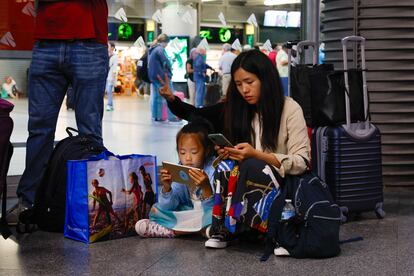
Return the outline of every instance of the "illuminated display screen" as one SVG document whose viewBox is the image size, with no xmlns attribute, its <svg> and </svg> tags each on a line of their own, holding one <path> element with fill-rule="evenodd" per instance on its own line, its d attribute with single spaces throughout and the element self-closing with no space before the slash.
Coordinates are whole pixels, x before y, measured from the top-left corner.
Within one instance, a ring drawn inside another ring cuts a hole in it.
<svg viewBox="0 0 414 276">
<path fill-rule="evenodd" d="M 186 63 L 188 58 L 189 50 L 188 48 L 189 44 L 189 37 L 178 37 L 178 50 L 177 47 L 173 47 L 171 42 L 174 40 L 175 36 L 170 36 L 170 42 L 165 49 L 169 58 L 172 63 L 172 82 L 187 82 L 187 79 L 185 78 L 186 70 Z"/>
<path fill-rule="evenodd" d="M 137 40 L 139 36 L 144 36 L 144 24 L 128 23 L 109 23 L 108 26 L 108 40 L 113 41 L 136 41 L 136 38 Z"/>
<path fill-rule="evenodd" d="M 206 38 L 209 43 L 218 44 L 229 43 L 231 44 L 234 40 L 238 38 L 241 41 L 243 41 L 243 29 L 222 28 L 208 27 L 201 27 L 200 30 L 200 35 L 201 37 Z"/>
</svg>

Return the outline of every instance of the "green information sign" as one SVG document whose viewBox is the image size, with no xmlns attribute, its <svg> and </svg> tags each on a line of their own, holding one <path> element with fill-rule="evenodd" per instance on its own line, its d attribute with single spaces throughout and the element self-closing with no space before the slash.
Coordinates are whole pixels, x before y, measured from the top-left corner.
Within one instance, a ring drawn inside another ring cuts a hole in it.
<svg viewBox="0 0 414 276">
<path fill-rule="evenodd" d="M 254 43 L 254 35 L 248 35 L 247 38 L 247 42 L 252 48 Z"/>
<path fill-rule="evenodd" d="M 150 42 L 152 42 L 154 38 L 154 32 L 150 31 L 149 33 L 148 31 L 148 37 L 147 41 Z"/>
<path fill-rule="evenodd" d="M 212 39 L 213 38 L 211 34 L 211 31 L 209 30 L 201 30 L 200 33 L 200 37 L 205 38 L 208 40 Z"/>
<path fill-rule="evenodd" d="M 231 31 L 229 29 L 225 28 L 221 28 L 219 31 L 219 37 L 220 41 L 224 43 L 228 42 L 231 38 Z"/>
<path fill-rule="evenodd" d="M 132 35 L 133 34 L 132 27 L 127 23 L 122 23 L 118 28 L 118 37 L 122 38 L 123 39 L 129 39 Z"/>
</svg>

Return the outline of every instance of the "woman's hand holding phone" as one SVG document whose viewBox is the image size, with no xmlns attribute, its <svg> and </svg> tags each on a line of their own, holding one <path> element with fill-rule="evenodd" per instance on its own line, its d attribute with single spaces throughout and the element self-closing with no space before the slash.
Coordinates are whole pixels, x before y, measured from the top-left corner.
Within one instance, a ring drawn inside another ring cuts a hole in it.
<svg viewBox="0 0 414 276">
<path fill-rule="evenodd" d="M 219 155 L 219 156 L 223 156 L 223 160 L 226 159 L 231 159 L 237 161 L 243 161 L 244 159 L 257 157 L 256 156 L 257 152 L 257 150 L 252 147 L 249 143 L 240 143 L 233 147 L 227 147 L 221 148 L 215 145 L 215 149 Z"/>
</svg>

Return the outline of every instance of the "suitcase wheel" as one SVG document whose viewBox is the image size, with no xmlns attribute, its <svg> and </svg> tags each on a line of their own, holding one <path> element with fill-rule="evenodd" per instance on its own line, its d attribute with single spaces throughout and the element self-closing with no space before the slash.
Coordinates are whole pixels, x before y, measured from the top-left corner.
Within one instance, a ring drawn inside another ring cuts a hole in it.
<svg viewBox="0 0 414 276">
<path fill-rule="evenodd" d="M 341 213 L 341 222 L 344 223 L 348 220 L 348 213 L 349 211 L 347 207 L 346 206 L 342 206 L 340 207 Z"/>
<path fill-rule="evenodd" d="M 382 219 L 384 218 L 386 213 L 385 212 L 383 209 L 383 203 L 381 202 L 379 203 L 377 203 L 375 209 L 375 213 L 378 219 Z"/>
</svg>

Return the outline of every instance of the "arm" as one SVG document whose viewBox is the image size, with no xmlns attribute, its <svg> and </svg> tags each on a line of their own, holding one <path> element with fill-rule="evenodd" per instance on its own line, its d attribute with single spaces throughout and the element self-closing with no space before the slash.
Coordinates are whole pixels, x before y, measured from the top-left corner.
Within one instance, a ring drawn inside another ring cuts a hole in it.
<svg viewBox="0 0 414 276">
<path fill-rule="evenodd" d="M 299 105 L 295 102 L 293 102 L 292 108 L 290 113 L 287 117 L 286 128 L 287 126 L 287 154 L 277 153 L 272 154 L 280 161 L 281 165 L 279 169 L 277 169 L 280 174 L 283 178 L 285 174 L 298 175 L 302 174 L 307 168 L 307 165 L 304 159 L 306 159 L 309 163 L 310 159 L 310 143 L 306 125 L 302 110 Z"/>
<path fill-rule="evenodd" d="M 97 199 L 93 198 L 93 204 L 92 211 L 94 211 L 96 206 L 96 200 Z M 95 197 L 96 197 L 96 195 L 95 191 L 91 194 Z"/>
<path fill-rule="evenodd" d="M 247 158 L 254 158 L 262 160 L 269 164 L 274 166 L 282 178 L 287 174 L 298 175 L 303 173 L 307 169 L 307 165 L 304 159 L 308 161 L 310 160 L 310 143 L 305 122 L 301 108 L 296 102 L 288 104 L 290 105 L 286 121 L 287 141 L 286 147 L 287 149 L 287 153 L 269 153 L 258 150 L 254 148 L 248 143 L 243 143 L 237 144 L 234 148 L 226 147 L 223 149 L 218 149 L 218 153 L 226 158 L 228 157 L 234 160 L 241 161 Z M 280 132 L 279 135 L 283 135 Z"/>
<path fill-rule="evenodd" d="M 160 95 L 164 97 L 167 101 L 168 106 L 171 112 L 175 115 L 181 118 L 186 120 L 191 119 L 192 116 L 199 116 L 204 118 L 211 122 L 217 132 L 223 132 L 223 121 L 224 103 L 218 103 L 214 105 L 202 108 L 196 108 L 189 104 L 182 102 L 178 97 L 174 96 L 169 85 L 170 82 L 167 75 L 163 81 L 159 75 L 158 79 L 161 83 L 163 85 L 159 91 Z"/>
<path fill-rule="evenodd" d="M 157 202 L 159 208 L 166 210 L 172 210 L 170 211 L 177 210 L 181 205 L 185 205 L 192 206 L 190 197 L 188 189 L 185 185 L 173 182 L 171 186 L 171 190 L 165 193 L 163 189 L 162 189 L 160 194 L 158 204 Z"/>
<path fill-rule="evenodd" d="M 187 63 L 186 66 L 186 70 L 188 74 L 189 74 L 193 73 L 193 69 L 190 63 Z"/>
<path fill-rule="evenodd" d="M 110 202 L 111 206 L 113 204 L 112 193 L 108 190 L 106 190 L 106 193 L 109 194 Z"/>
</svg>

